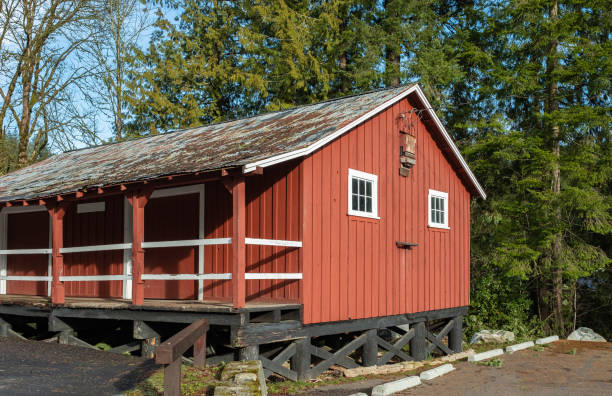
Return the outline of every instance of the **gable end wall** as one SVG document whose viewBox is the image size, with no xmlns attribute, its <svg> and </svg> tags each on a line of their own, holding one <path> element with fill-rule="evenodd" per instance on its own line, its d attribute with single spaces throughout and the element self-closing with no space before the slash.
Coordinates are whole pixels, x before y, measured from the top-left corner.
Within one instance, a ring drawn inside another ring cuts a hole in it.
<svg viewBox="0 0 612 396">
<path fill-rule="evenodd" d="M 416 164 L 407 178 L 399 175 L 399 132 L 398 117 L 411 109 L 409 101 L 404 99 L 304 159 L 301 165 L 303 222 L 301 233 L 304 246 L 302 254 L 304 323 L 313 323 L 365 318 L 442 309 L 469 305 L 470 194 L 423 123 L 418 121 Z M 348 168 L 378 175 L 378 220 L 348 216 Z M 429 228 L 427 222 L 427 202 L 429 189 L 447 192 L 449 196 L 449 230 Z M 418 243 L 417 247 L 402 249 L 396 247 L 395 241 Z"/>
</svg>

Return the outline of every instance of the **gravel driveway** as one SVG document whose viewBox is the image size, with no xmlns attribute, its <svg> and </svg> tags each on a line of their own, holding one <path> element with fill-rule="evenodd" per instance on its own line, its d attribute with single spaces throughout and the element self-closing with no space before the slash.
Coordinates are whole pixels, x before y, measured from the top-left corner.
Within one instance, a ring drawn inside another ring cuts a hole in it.
<svg viewBox="0 0 612 396">
<path fill-rule="evenodd" d="M 563 340 L 552 344 L 541 351 L 527 350 L 501 356 L 503 360 L 502 367 L 490 367 L 464 362 L 454 362 L 456 370 L 444 376 L 428 381 L 419 386 L 397 394 L 402 395 L 436 396 L 447 395 L 490 395 L 499 396 L 522 395 L 556 395 L 612 395 L 612 343 L 603 343 L 568 341 Z M 394 379 L 389 378 L 385 380 L 374 379 L 358 383 L 325 386 L 300 395 L 318 396 L 347 395 L 357 392 L 370 394 L 373 386 Z M 575 349 L 575 354 L 567 353 Z"/>
<path fill-rule="evenodd" d="M 130 389 L 143 379 L 149 376 L 157 367 L 152 360 L 100 351 L 80 347 L 33 341 L 25 341 L 0 337 L 0 395 L 14 396 L 29 395 L 116 395 Z"/>
</svg>

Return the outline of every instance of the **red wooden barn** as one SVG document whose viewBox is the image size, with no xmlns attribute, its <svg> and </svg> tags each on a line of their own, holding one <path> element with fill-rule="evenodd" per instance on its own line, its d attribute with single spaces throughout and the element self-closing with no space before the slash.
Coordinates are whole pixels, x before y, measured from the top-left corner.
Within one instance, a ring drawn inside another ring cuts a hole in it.
<svg viewBox="0 0 612 396">
<path fill-rule="evenodd" d="M 363 94 L 227 122 L 64 153 L 0 178 L 0 315 L 28 315 L 47 318 L 50 331 L 65 329 L 63 318 L 132 320 L 155 334 L 153 322 L 188 323 L 202 316 L 211 319 L 211 325 L 230 328 L 227 343 L 237 348 L 236 358 L 260 356 L 266 368 L 293 379 L 313 376 L 335 363 L 346 366 L 380 364 L 393 359 L 423 358 L 426 352 L 461 350 L 461 319 L 469 304 L 470 276 L 470 199 L 485 194 L 417 84 Z M 335 353 L 314 346 L 312 338 L 351 334 Z M 283 341 L 288 345 L 280 354 L 267 351 L 265 346 Z M 400 339 L 383 338 L 382 329 L 391 329 Z M 281 365 L 291 357 L 291 370 Z M 380 359 L 377 353 L 379 348 L 387 352 Z M 410 354 L 401 351 L 410 342 Z M 448 346 L 440 341 L 448 334 Z M 7 330 L 10 321 L 0 320 Z"/>
</svg>

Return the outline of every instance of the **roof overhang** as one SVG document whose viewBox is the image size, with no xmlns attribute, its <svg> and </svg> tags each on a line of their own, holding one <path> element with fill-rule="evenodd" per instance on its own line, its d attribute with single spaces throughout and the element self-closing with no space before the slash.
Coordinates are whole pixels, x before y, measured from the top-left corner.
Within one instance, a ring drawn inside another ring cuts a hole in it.
<svg viewBox="0 0 612 396">
<path fill-rule="evenodd" d="M 428 114 L 430 116 L 442 137 L 463 169 L 473 187 L 484 200 L 487 196 L 482 186 L 479 183 L 447 131 L 432 107 L 422 90 L 418 84 L 414 84 L 396 96 L 380 105 L 351 122 L 337 131 L 323 138 L 304 148 L 275 156 L 247 164 L 243 168 L 243 173 L 249 173 L 255 170 L 259 167 L 263 168 L 309 155 L 319 149 L 341 136 L 355 128 L 355 127 L 390 107 L 401 100 L 411 95 L 416 95 L 421 102 L 423 103 Z"/>
</svg>

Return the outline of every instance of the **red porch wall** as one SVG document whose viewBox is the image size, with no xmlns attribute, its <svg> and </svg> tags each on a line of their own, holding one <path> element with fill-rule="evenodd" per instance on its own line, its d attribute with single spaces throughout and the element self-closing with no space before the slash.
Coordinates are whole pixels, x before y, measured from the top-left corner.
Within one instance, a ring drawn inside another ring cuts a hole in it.
<svg viewBox="0 0 612 396">
<path fill-rule="evenodd" d="M 123 243 L 123 229 L 124 197 L 118 195 L 78 203 L 95 202 L 105 202 L 105 208 L 104 212 L 77 213 L 77 203 L 69 206 L 64 221 L 64 247 L 72 247 L 113 244 Z M 123 250 L 110 251 L 77 253 L 64 254 L 64 275 L 69 276 L 118 275 L 123 274 Z M 122 281 L 80 281 L 76 282 L 65 282 L 65 289 L 66 297 L 122 297 Z"/>
<path fill-rule="evenodd" d="M 407 178 L 399 175 L 399 135 L 398 116 L 411 108 L 408 100 L 404 99 L 387 110 L 367 121 L 304 160 L 301 167 L 304 174 L 304 286 L 304 321 L 309 323 L 355 319 L 433 310 L 469 305 L 469 299 L 470 195 L 423 123 L 418 121 L 416 164 Z M 380 221 L 348 215 L 348 168 L 378 175 L 378 210 Z M 449 230 L 428 227 L 428 189 L 443 191 L 449 194 Z M 400 249 L 395 246 L 396 241 L 419 243 L 411 249 Z"/>
<path fill-rule="evenodd" d="M 8 225 L 7 244 L 7 249 L 49 249 L 49 214 L 46 212 L 22 213 L 14 213 L 7 216 Z M 7 275 L 12 276 L 46 276 L 48 271 L 49 255 L 7 255 Z M 47 282 L 19 281 L 7 281 L 7 294 L 34 295 L 47 296 Z"/>
<path fill-rule="evenodd" d="M 254 238 L 289 240 L 300 241 L 299 230 L 300 169 L 296 162 L 271 168 L 266 168 L 262 176 L 251 176 L 246 179 L 247 237 Z M 221 182 L 206 183 L 205 204 L 205 214 L 206 238 L 232 237 L 232 198 Z M 276 247 L 247 245 L 247 272 L 274 273 L 299 273 L 299 249 Z M 247 280 L 247 301 L 258 300 L 286 300 L 297 301 L 299 297 L 299 280 Z M 205 246 L 205 267 L 207 273 L 231 273 L 231 245 Z M 231 281 L 215 280 L 217 281 L 205 281 L 205 298 L 214 298 L 227 299 L 231 297 Z"/>
<path fill-rule="evenodd" d="M 193 240 L 198 238 L 199 194 L 190 194 L 180 196 L 150 199 L 145 209 L 145 241 Z M 191 274 L 198 273 L 198 247 L 173 247 L 165 248 L 146 249 L 144 270 L 145 274 Z M 145 298 L 156 299 L 186 299 L 193 300 L 197 299 L 197 281 L 181 280 L 145 280 Z"/>
</svg>

